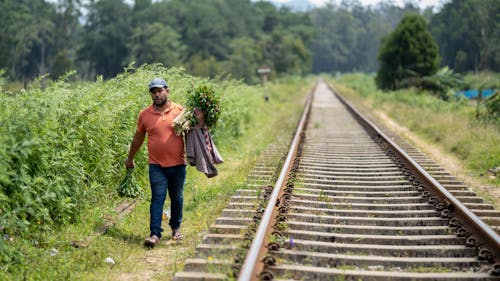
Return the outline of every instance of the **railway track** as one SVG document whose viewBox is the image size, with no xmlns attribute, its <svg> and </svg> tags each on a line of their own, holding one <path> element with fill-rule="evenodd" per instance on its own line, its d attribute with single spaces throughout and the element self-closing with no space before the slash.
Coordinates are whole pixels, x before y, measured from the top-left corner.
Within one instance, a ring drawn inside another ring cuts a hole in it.
<svg viewBox="0 0 500 281">
<path fill-rule="evenodd" d="M 237 192 L 196 250 L 196 257 L 186 260 L 184 270 L 175 274 L 175 280 L 335 280 L 498 280 L 499 267 L 497 263 L 500 252 L 498 235 L 451 194 L 464 198 L 469 207 L 487 205 L 464 188 L 450 189 L 451 193 L 419 166 L 417 161 L 428 161 L 422 157 L 415 160 L 388 140 L 383 133 L 358 117 L 358 112 L 349 109 L 327 84 L 319 82 L 314 90 L 285 160 L 284 153 L 274 149 L 254 170 L 249 179 L 248 188 Z M 418 155 L 415 150 L 409 154 Z"/>
</svg>

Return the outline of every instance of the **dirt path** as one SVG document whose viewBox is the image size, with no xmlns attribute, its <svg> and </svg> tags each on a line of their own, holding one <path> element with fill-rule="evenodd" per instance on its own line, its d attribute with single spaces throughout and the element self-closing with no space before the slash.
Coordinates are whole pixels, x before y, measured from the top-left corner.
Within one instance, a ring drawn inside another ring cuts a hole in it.
<svg viewBox="0 0 500 281">
<path fill-rule="evenodd" d="M 126 281 L 159 280 L 173 280 L 174 274 L 179 269 L 175 267 L 184 262 L 184 257 L 181 253 L 187 251 L 190 243 L 186 241 L 173 241 L 168 237 L 159 242 L 161 244 L 150 250 L 145 249 L 142 255 L 133 256 L 134 261 L 133 264 L 135 264 L 133 269 L 126 269 L 112 278 L 114 280 Z"/>
</svg>

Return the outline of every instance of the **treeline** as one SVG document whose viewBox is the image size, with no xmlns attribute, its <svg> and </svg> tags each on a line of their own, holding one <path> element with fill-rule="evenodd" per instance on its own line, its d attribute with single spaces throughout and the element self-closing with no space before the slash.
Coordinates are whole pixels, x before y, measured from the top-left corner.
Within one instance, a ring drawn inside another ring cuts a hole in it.
<svg viewBox="0 0 500 281">
<path fill-rule="evenodd" d="M 226 73 L 250 83 L 259 81 L 255 70 L 262 65 L 272 67 L 273 75 L 355 71 L 374 72 L 378 69 L 377 54 L 381 39 L 392 31 L 404 14 L 417 13 L 423 14 L 429 24 L 429 28 L 439 46 L 443 64 L 462 72 L 480 70 L 500 71 L 499 31 L 497 17 L 500 12 L 500 2 L 493 0 L 453 0 L 436 13 L 429 9 L 422 11 L 410 2 L 403 7 L 394 6 L 390 1 L 371 7 L 365 7 L 355 0 L 332 4 L 305 12 L 293 11 L 285 7 L 278 8 L 266 1 L 236 0 L 137 0 L 133 1 L 117 0 L 59 0 L 55 1 L 33 0 L 1 0 L 0 5 L 0 75 L 16 81 L 26 81 L 45 74 L 54 79 L 70 70 L 76 70 L 80 79 L 93 80 L 97 74 L 107 78 L 114 77 L 133 61 L 137 65 L 159 62 L 168 67 L 181 66 L 193 74 L 212 77 Z"/>
</svg>

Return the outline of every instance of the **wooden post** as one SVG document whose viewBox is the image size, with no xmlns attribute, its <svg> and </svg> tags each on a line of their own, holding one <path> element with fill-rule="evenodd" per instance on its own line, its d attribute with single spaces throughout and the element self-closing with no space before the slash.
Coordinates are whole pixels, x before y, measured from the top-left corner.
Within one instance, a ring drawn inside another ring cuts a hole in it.
<svg viewBox="0 0 500 281">
<path fill-rule="evenodd" d="M 267 90 L 267 77 L 271 71 L 271 70 L 268 66 L 264 65 L 257 70 L 257 73 L 261 75 L 262 81 L 262 85 L 264 89 L 264 96 L 266 102 L 267 100 L 268 102 L 269 98 Z"/>
</svg>

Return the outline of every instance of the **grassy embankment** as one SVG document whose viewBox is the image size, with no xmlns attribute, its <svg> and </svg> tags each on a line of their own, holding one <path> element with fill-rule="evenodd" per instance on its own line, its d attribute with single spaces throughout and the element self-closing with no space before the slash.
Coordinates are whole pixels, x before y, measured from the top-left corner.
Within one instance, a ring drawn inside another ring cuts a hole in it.
<svg viewBox="0 0 500 281">
<path fill-rule="evenodd" d="M 373 77 L 360 74 L 347 74 L 332 81 L 339 91 L 359 106 L 376 113 L 382 112 L 400 125 L 405 127 L 429 144 L 436 145 L 445 154 L 449 155 L 456 159 L 464 173 L 480 183 L 498 187 L 500 182 L 500 177 L 492 178 L 488 176 L 488 169 L 500 166 L 500 120 L 486 120 L 476 118 L 476 109 L 475 102 L 469 102 L 463 99 L 452 98 L 448 101 L 444 101 L 426 92 L 419 92 L 415 89 L 401 90 L 390 92 L 383 92 L 376 89 Z M 483 84 L 485 79 L 492 80 L 500 81 L 500 77 L 490 74 L 486 76 L 469 76 L 465 79 L 472 84 Z M 498 197 L 477 191 L 491 203 L 498 205 Z"/>
<path fill-rule="evenodd" d="M 0 280 L 71 280 L 170 279 L 182 266 L 183 260 L 191 255 L 209 226 L 218 215 L 234 190 L 241 187 L 248 173 L 261 151 L 281 136 L 287 139 L 300 115 L 303 103 L 313 81 L 292 77 L 270 83 L 268 89 L 270 101 L 264 102 L 262 87 L 245 85 L 233 80 L 210 80 L 189 76 L 182 70 L 151 66 L 132 70 L 108 81 L 99 80 L 94 83 L 73 83 L 62 81 L 51 83 L 44 89 L 34 84 L 29 90 L 14 94 L 3 91 L 0 95 L 0 163 L 0 232 L 4 237 L 0 241 Z M 115 189 L 125 174 L 123 162 L 133 135 L 138 111 L 151 102 L 145 86 L 155 76 L 166 77 L 172 92 L 171 99 L 182 104 L 184 94 L 191 86 L 206 83 L 213 85 L 220 96 L 223 110 L 218 126 L 214 132 L 215 142 L 226 163 L 218 166 L 220 176 L 209 179 L 189 166 L 185 190 L 185 202 L 183 230 L 186 239 L 178 243 L 169 243 L 168 226 L 163 244 L 149 252 L 141 245 L 149 230 L 149 192 L 147 176 L 146 153 L 144 146 L 136 158 L 136 175 L 144 190 L 134 210 L 119 220 L 115 209 L 124 199 L 117 196 Z M 108 218 L 117 222 L 104 236 L 94 234 Z M 115 265 L 104 263 L 108 256 L 115 261 Z M 71 244 L 78 240 L 82 247 L 76 248 Z"/>
</svg>

